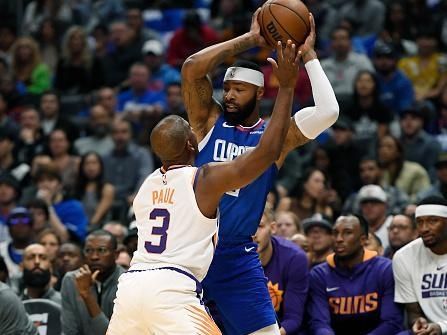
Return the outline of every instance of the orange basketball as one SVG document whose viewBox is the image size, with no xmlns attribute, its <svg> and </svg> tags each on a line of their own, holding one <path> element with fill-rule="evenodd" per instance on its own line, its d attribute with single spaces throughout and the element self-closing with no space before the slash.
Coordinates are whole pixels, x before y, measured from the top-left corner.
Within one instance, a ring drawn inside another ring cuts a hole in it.
<svg viewBox="0 0 447 335">
<path fill-rule="evenodd" d="M 284 45 L 287 41 L 289 39 L 298 46 L 304 42 L 310 31 L 309 12 L 306 6 L 299 0 L 268 0 L 261 8 L 258 19 L 261 29 L 261 33 L 268 44 L 276 49 L 277 41 L 281 41 Z"/>
</svg>

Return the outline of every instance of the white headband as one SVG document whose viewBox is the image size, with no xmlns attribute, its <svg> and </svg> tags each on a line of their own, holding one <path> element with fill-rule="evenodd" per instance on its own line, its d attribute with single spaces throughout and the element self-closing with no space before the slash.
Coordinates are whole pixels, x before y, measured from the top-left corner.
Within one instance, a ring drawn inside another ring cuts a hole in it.
<svg viewBox="0 0 447 335">
<path fill-rule="evenodd" d="M 260 87 L 264 87 L 264 76 L 262 72 L 255 70 L 247 68 L 239 67 L 229 67 L 226 72 L 223 81 L 234 80 L 246 82 Z"/>
<path fill-rule="evenodd" d="M 428 216 L 437 216 L 447 218 L 447 206 L 441 205 L 429 204 L 425 204 L 423 205 L 417 206 L 415 212 L 415 217 Z"/>
</svg>

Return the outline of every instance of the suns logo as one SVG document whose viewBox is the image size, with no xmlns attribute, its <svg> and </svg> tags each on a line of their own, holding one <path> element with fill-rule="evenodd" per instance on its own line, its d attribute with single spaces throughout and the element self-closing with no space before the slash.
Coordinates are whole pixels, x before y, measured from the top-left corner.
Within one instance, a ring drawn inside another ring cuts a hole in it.
<svg viewBox="0 0 447 335">
<path fill-rule="evenodd" d="M 278 312 L 280 309 L 281 304 L 283 300 L 283 293 L 284 291 L 279 289 L 279 285 L 278 283 L 274 284 L 270 281 L 268 283 L 268 288 L 271 300 L 275 311 Z"/>
</svg>

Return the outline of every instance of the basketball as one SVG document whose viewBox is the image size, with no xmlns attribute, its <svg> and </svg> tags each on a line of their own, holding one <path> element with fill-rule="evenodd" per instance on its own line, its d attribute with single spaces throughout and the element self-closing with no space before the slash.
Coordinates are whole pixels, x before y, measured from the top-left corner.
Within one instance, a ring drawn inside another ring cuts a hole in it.
<svg viewBox="0 0 447 335">
<path fill-rule="evenodd" d="M 275 49 L 277 45 L 277 41 L 281 41 L 284 46 L 288 39 L 289 39 L 298 46 L 304 42 L 310 31 L 309 12 L 306 6 L 299 0 L 268 0 L 261 8 L 258 18 L 261 30 L 261 34 L 269 45 Z"/>
</svg>

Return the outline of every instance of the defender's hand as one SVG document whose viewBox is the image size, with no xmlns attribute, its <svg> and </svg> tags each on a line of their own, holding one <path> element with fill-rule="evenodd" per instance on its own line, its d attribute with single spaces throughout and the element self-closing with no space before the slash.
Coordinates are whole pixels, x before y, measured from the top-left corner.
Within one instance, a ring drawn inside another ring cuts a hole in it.
<svg viewBox="0 0 447 335">
<path fill-rule="evenodd" d="M 279 87 L 286 88 L 294 88 L 296 84 L 298 74 L 299 66 L 299 55 L 297 51 L 296 46 L 291 40 L 288 40 L 284 49 L 283 49 L 281 41 L 278 41 L 277 48 L 277 61 L 271 58 L 267 59 L 272 66 L 273 73 L 279 82 Z"/>
</svg>

